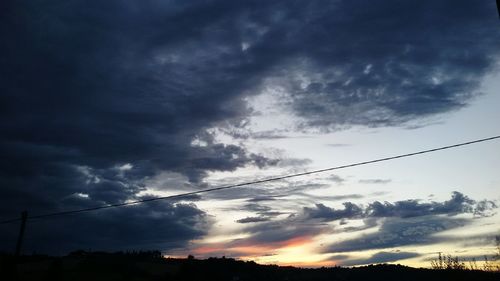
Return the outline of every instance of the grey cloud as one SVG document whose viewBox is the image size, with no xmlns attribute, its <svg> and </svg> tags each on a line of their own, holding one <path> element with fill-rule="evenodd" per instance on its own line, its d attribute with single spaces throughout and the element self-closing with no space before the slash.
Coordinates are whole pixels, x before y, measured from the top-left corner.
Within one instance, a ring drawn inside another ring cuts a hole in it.
<svg viewBox="0 0 500 281">
<path fill-rule="evenodd" d="M 258 196 L 247 200 L 249 202 L 254 202 L 269 201 L 273 201 L 278 199 L 275 199 L 279 196 Z"/>
<path fill-rule="evenodd" d="M 420 203 L 419 200 L 414 200 L 398 201 L 393 204 L 388 202 L 382 203 L 375 201 L 368 206 L 366 210 L 368 216 L 377 217 L 403 217 L 401 218 L 441 214 L 454 215 L 464 213 L 472 213 L 477 207 L 476 202 L 459 192 L 452 192 L 452 199 L 442 202 Z M 482 203 L 481 206 L 485 206 Z"/>
<path fill-rule="evenodd" d="M 477 202 L 477 203 L 474 209 L 474 215 L 478 216 L 479 217 L 485 217 L 492 216 L 497 213 L 493 211 L 494 209 L 498 208 L 498 206 L 495 202 L 488 200 L 484 200 Z"/>
<path fill-rule="evenodd" d="M 334 143 L 330 144 L 327 144 L 327 146 L 334 147 L 344 147 L 351 146 L 350 144 L 338 143 Z"/>
<path fill-rule="evenodd" d="M 339 220 L 342 225 L 346 225 L 350 219 L 363 219 L 365 225 L 352 227 L 348 226 L 343 228 L 342 231 L 349 232 L 355 232 L 379 225 L 379 231 L 364 235 L 354 239 L 350 239 L 330 245 L 325 251 L 334 253 L 389 248 L 408 245 L 430 244 L 442 241 L 463 241 L 464 237 L 436 236 L 434 234 L 447 230 L 461 227 L 472 222 L 472 218 L 466 219 L 453 217 L 459 214 L 470 214 L 474 217 L 482 217 L 491 214 L 496 206 L 493 202 L 485 200 L 477 202 L 458 192 L 453 192 L 451 199 L 441 202 L 421 203 L 417 200 L 408 200 L 391 203 L 386 202 L 383 204 L 377 201 L 370 204 L 364 209 L 349 202 L 344 203 L 344 209 L 337 210 L 317 203 L 316 208 L 304 208 L 303 215 L 305 219 L 319 219 L 323 221 L 330 221 Z M 356 260 L 351 265 L 365 262 Z"/>
<path fill-rule="evenodd" d="M 246 217 L 238 220 L 235 222 L 242 223 L 248 223 L 261 222 L 268 221 L 271 219 L 267 217 L 258 216 L 260 217 Z"/>
<path fill-rule="evenodd" d="M 301 167 L 306 166 L 313 162 L 309 159 L 289 158 L 282 158 L 284 159 L 280 159 L 278 163 L 277 161 L 277 166 L 282 167 L 286 167 L 290 166 L 294 167 Z"/>
<path fill-rule="evenodd" d="M 250 237 L 240 242 L 245 243 L 256 244 L 275 243 L 280 243 L 291 239 L 310 236 L 311 237 L 330 230 L 329 226 L 322 224 L 316 224 L 304 222 L 292 215 L 283 220 L 270 221 L 250 226 L 244 229 L 245 232 L 250 234 Z"/>
<path fill-rule="evenodd" d="M 358 183 L 369 184 L 386 184 L 391 182 L 393 180 L 389 179 L 363 179 L 358 181 L 360 182 Z"/>
<path fill-rule="evenodd" d="M 335 253 L 366 250 L 373 249 L 380 249 L 398 247 L 408 245 L 413 245 L 430 244 L 445 240 L 445 238 L 439 238 L 433 235 L 439 232 L 464 226 L 468 220 L 446 217 L 431 216 L 429 217 L 419 217 L 402 219 L 400 218 L 391 218 L 381 224 L 379 231 L 369 234 L 363 235 L 359 238 L 351 239 L 329 245 L 325 252 Z"/>
<path fill-rule="evenodd" d="M 297 237 L 317 235 L 321 233 L 344 232 L 352 233 L 352 238 L 326 246 L 323 252 L 328 253 L 341 253 L 355 251 L 392 248 L 410 245 L 424 245 L 448 241 L 454 241 L 459 242 L 470 239 L 462 237 L 440 236 L 434 235 L 447 230 L 456 229 L 469 224 L 473 221 L 474 210 L 478 208 L 475 201 L 458 192 L 453 192 L 451 199 L 441 202 L 421 203 L 417 200 L 411 200 L 399 201 L 382 205 L 385 209 L 375 212 L 373 206 L 379 206 L 371 204 L 366 207 L 349 202 L 343 203 L 343 208 L 336 209 L 320 204 L 310 207 L 303 208 L 301 213 L 290 215 L 286 218 L 263 221 L 262 218 L 267 219 L 265 215 L 243 218 L 241 223 L 260 222 L 242 229 L 251 236 L 237 242 L 242 244 L 279 243 Z M 350 265 L 389 262 L 418 256 L 413 253 L 392 253 L 383 252 L 368 259 L 358 260 L 341 259 L 342 265 Z M 246 205 L 246 209 L 264 213 L 270 211 L 270 207 L 254 203 Z M 355 232 L 377 227 L 378 231 L 363 235 L 359 235 Z M 363 220 L 363 225 L 349 226 L 351 220 Z M 329 221 L 339 221 L 341 226 L 337 227 L 328 224 Z M 470 218 L 457 217 L 456 214 L 471 214 Z M 485 239 L 479 239 L 482 244 Z"/>
<path fill-rule="evenodd" d="M 349 255 L 341 254 L 337 254 L 339 255 L 334 255 L 329 258 L 329 260 L 337 261 L 347 259 L 349 258 Z"/>
<path fill-rule="evenodd" d="M 299 192 L 295 194 L 295 195 L 309 199 L 314 202 L 321 201 L 337 201 L 351 199 L 360 199 L 365 197 L 364 195 L 358 194 L 350 194 L 338 195 L 328 196 L 314 195 L 303 192 Z"/>
<path fill-rule="evenodd" d="M 308 198 L 315 201 L 321 200 L 330 201 L 337 201 L 349 199 L 358 199 L 366 197 L 360 194 L 353 194 L 337 195 L 329 196 L 315 195 L 302 192 L 297 192 L 292 195 Z M 249 202 L 273 201 L 286 197 L 286 195 L 274 195 L 272 196 L 259 196 L 246 200 Z"/>
<path fill-rule="evenodd" d="M 316 204 L 315 208 L 304 207 L 303 211 L 306 217 L 314 219 L 332 220 L 347 219 L 360 218 L 363 214 L 363 210 L 358 206 L 350 202 L 346 202 L 342 204 L 344 205 L 344 209 L 337 210 L 326 206 L 322 204 Z"/>
<path fill-rule="evenodd" d="M 242 139 L 251 139 L 266 140 L 281 139 L 288 138 L 290 137 L 285 134 L 287 132 L 280 130 L 276 130 L 258 131 L 254 132 L 246 128 L 242 130 L 234 129 L 225 129 L 224 132 L 231 136 L 235 138 Z"/>
<path fill-rule="evenodd" d="M 343 228 L 343 231 L 346 232 L 355 232 L 368 229 L 375 227 L 377 227 L 379 224 L 379 219 L 377 218 L 370 217 L 368 218 L 364 218 L 363 221 L 363 225 L 357 226 L 347 226 Z M 346 219 L 342 219 L 340 222 L 341 225 L 347 225 L 349 221 Z"/>
<path fill-rule="evenodd" d="M 228 200 L 242 198 L 284 198 L 291 195 L 304 195 L 303 191 L 323 188 L 330 186 L 326 184 L 315 182 L 301 182 L 282 180 L 281 181 L 271 182 L 259 184 L 251 185 L 247 187 L 239 187 L 226 190 L 223 192 L 216 192 L 205 195 L 205 198 L 214 199 L 224 199 Z M 253 178 L 255 177 L 243 178 L 239 177 L 237 178 L 228 178 L 222 181 L 211 183 L 216 186 L 222 186 L 236 183 L 247 182 L 262 180 L 264 178 Z M 306 194 L 304 197 L 308 197 Z"/>
<path fill-rule="evenodd" d="M 323 223 L 313 223 L 302 220 L 301 217 L 291 213 L 289 216 L 283 219 L 271 220 L 266 221 L 259 219 L 262 217 L 251 217 L 243 218 L 241 222 L 245 224 L 245 226 L 241 231 L 249 235 L 247 238 L 237 239 L 224 244 L 229 248 L 244 246 L 271 245 L 279 246 L 280 245 L 294 239 L 309 239 L 321 233 L 331 232 L 331 227 Z M 259 223 L 256 224 L 250 223 L 258 221 Z M 233 254 L 237 256 L 238 252 Z"/>
<path fill-rule="evenodd" d="M 341 184 L 346 181 L 345 179 L 337 175 L 330 175 L 332 176 L 328 177 L 328 180 L 333 182 L 337 184 Z"/>
<path fill-rule="evenodd" d="M 236 207 L 235 209 L 240 210 L 246 210 L 254 213 L 258 215 L 258 216 L 251 217 L 247 217 L 242 219 L 237 220 L 236 222 L 241 223 L 259 222 L 272 220 L 270 219 L 286 213 L 277 211 L 273 211 L 271 207 L 253 202 L 240 207 Z"/>
<path fill-rule="evenodd" d="M 498 232 L 488 232 L 484 233 L 469 235 L 459 235 L 461 236 L 453 235 L 440 235 L 448 241 L 456 243 L 462 245 L 464 248 L 473 247 L 477 248 L 480 247 L 490 246 L 495 244 L 496 237 L 498 236 Z"/>
<path fill-rule="evenodd" d="M 260 168 L 261 168 L 271 165 L 277 165 L 279 161 L 278 159 L 272 159 L 252 153 L 248 153 L 244 148 L 239 146 L 214 143 L 210 143 L 210 145 L 203 147 L 191 147 L 190 152 L 191 156 L 187 159 L 187 164 L 174 169 L 172 170 L 177 170 L 187 175 L 191 182 L 198 183 L 205 177 L 208 171 L 233 171 L 237 168 L 252 164 Z"/>
<path fill-rule="evenodd" d="M 454 191 L 451 198 L 452 199 L 441 202 L 422 203 L 418 200 L 413 199 L 401 201 L 397 201 L 393 203 L 387 202 L 382 203 L 378 201 L 373 202 L 364 208 L 350 202 L 344 202 L 344 209 L 336 209 L 328 207 L 322 204 L 316 204 L 315 208 L 305 207 L 303 211 L 305 217 L 315 219 L 320 219 L 330 221 L 343 219 L 364 218 L 373 218 L 396 217 L 404 218 L 428 216 L 429 215 L 445 215 L 452 216 L 465 213 L 472 213 L 477 217 L 488 216 L 492 215 L 493 211 L 497 207 L 495 203 L 491 201 L 485 200 L 477 202 L 459 192 Z"/>
<path fill-rule="evenodd" d="M 393 262 L 406 259 L 420 256 L 420 254 L 411 252 L 386 252 L 382 251 L 375 254 L 368 258 L 364 259 L 346 259 L 339 262 L 339 265 L 346 266 L 351 266 L 362 265 L 373 264 Z M 341 257 L 344 255 L 337 255 Z"/>
<path fill-rule="evenodd" d="M 254 203 L 250 203 L 243 206 L 243 209 L 245 209 L 250 211 L 262 213 L 260 212 L 266 212 L 271 210 L 271 207 Z"/>
<path fill-rule="evenodd" d="M 282 134 L 278 134 L 278 132 L 274 131 L 263 131 L 261 132 L 256 132 L 251 135 L 253 139 L 279 139 L 288 138 L 286 135 Z"/>
<path fill-rule="evenodd" d="M 199 201 L 203 199 L 203 197 L 197 194 L 191 194 L 193 195 L 188 195 L 180 197 L 179 200 L 180 201 Z"/>
</svg>

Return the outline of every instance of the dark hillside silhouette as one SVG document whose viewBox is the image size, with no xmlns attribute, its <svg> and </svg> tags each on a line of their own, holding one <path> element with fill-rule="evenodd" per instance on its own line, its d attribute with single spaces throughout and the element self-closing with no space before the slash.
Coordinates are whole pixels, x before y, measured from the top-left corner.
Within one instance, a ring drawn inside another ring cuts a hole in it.
<svg viewBox="0 0 500 281">
<path fill-rule="evenodd" d="M 399 265 L 375 265 L 353 268 L 336 267 L 311 269 L 272 265 L 260 265 L 252 261 L 241 261 L 230 258 L 211 258 L 203 260 L 196 259 L 192 256 L 185 259 L 162 258 L 161 253 L 157 251 L 131 252 L 122 252 L 112 253 L 77 251 L 63 257 L 53 257 L 41 255 L 21 256 L 17 260 L 11 255 L 1 255 L 1 280 L 106 280 L 179 280 L 183 281 L 206 280 L 230 281 L 237 280 L 285 280 L 289 281 L 300 280 L 361 280 L 365 281 L 374 280 L 403 280 L 407 281 L 458 280 L 500 280 L 500 272 L 490 272 L 475 270 L 462 270 L 452 269 L 438 270 L 408 267 Z"/>
</svg>

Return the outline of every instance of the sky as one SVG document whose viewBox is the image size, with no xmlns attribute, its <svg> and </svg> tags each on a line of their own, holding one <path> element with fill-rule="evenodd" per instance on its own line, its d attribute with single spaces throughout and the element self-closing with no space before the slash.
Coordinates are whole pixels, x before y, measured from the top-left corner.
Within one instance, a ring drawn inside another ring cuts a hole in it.
<svg viewBox="0 0 500 281">
<path fill-rule="evenodd" d="M 500 28 L 495 1 L 401 1 L 391 0 L 369 1 L 185 1 L 165 0 L 135 1 L 3 1 L 0 5 L 0 127 L 0 220 L 15 218 L 25 209 L 32 216 L 183 193 L 387 157 L 499 135 Z M 22 252 L 62 255 L 77 249 L 111 251 L 160 249 L 165 256 L 184 257 L 190 254 L 200 258 L 225 256 L 262 263 L 310 267 L 327 266 L 353 266 L 374 263 L 398 263 L 413 266 L 427 266 L 441 252 L 468 259 L 494 254 L 494 235 L 500 235 L 500 174 L 500 144 L 498 140 L 464 147 L 380 163 L 168 200 L 28 221 Z M 13 252 L 20 222 L 0 224 L 0 252 Z"/>
</svg>

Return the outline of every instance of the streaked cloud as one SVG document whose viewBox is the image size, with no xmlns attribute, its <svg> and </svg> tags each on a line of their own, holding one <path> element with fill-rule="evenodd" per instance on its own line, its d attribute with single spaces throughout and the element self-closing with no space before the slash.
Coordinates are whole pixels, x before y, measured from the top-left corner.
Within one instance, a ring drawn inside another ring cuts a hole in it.
<svg viewBox="0 0 500 281">
<path fill-rule="evenodd" d="M 342 255 L 334 256 L 334 260 L 338 260 L 340 258 L 342 260 L 339 265 L 346 266 L 367 265 L 372 264 L 386 263 L 398 261 L 410 258 L 414 258 L 420 256 L 420 254 L 412 252 L 400 252 L 402 251 L 388 252 L 382 251 L 375 254 L 368 258 L 364 259 L 349 259 L 347 255 Z"/>
<path fill-rule="evenodd" d="M 393 180 L 389 179 L 363 179 L 359 180 L 359 183 L 368 184 L 386 184 L 391 182 Z"/>
<path fill-rule="evenodd" d="M 258 216 L 260 217 L 247 217 L 240 219 L 236 220 L 237 223 L 248 223 L 261 222 L 268 221 L 271 219 L 267 217 Z"/>
<path fill-rule="evenodd" d="M 343 241 L 329 245 L 324 251 L 331 253 L 336 253 L 391 248 L 412 245 L 434 244 L 438 242 L 445 241 L 445 239 L 434 236 L 434 234 L 448 230 L 462 227 L 469 222 L 465 219 L 433 216 L 431 217 L 419 217 L 402 219 L 398 218 L 392 218 L 388 219 L 381 224 L 380 228 L 377 232 L 360 236 L 360 237 Z"/>
</svg>

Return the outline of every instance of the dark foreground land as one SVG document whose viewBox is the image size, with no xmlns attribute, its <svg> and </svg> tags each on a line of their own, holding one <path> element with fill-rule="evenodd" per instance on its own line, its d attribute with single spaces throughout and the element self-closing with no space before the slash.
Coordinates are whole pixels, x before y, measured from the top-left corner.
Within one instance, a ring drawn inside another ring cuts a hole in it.
<svg viewBox="0 0 500 281">
<path fill-rule="evenodd" d="M 118 253 L 90 253 L 81 251 L 62 257 L 54 257 L 39 255 L 23 256 L 16 259 L 12 256 L 6 255 L 1 255 L 0 280 L 12 281 L 19 280 L 104 280 L 108 281 L 121 280 L 214 280 L 222 281 L 251 280 L 265 281 L 270 280 L 383 280 L 424 281 L 439 280 L 463 280 L 500 281 L 500 272 L 491 272 L 464 270 L 441 270 L 419 269 L 397 265 L 376 265 L 354 268 L 343 268 L 339 267 L 329 268 L 308 269 L 291 267 L 282 267 L 274 265 L 260 265 L 253 262 L 247 262 L 224 258 L 211 258 L 204 260 L 198 260 L 191 257 L 187 259 L 178 259 L 162 258 L 160 252 Z"/>
</svg>

